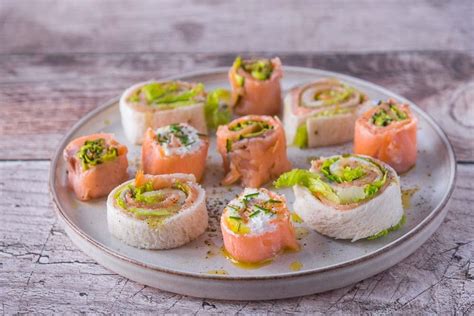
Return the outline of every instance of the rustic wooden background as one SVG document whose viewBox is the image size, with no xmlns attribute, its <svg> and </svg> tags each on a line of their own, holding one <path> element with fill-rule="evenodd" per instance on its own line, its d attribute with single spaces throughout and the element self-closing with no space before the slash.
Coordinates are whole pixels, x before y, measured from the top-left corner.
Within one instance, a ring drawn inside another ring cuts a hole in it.
<svg viewBox="0 0 474 316">
<path fill-rule="evenodd" d="M 0 8 L 0 311 L 5 314 L 29 312 L 49 313 L 62 312 L 134 313 L 138 312 L 203 314 L 208 313 L 359 313 L 368 312 L 391 313 L 473 313 L 474 287 L 473 241 L 474 237 L 473 193 L 474 183 L 474 4 L 471 0 L 459 1 L 396 0 L 330 1 L 220 1 L 216 0 L 152 1 L 72 1 L 50 0 L 27 1 L 1 0 Z M 285 64 L 319 68 L 350 74 L 384 86 L 403 95 L 419 104 L 443 127 L 454 145 L 458 161 L 458 178 L 447 218 L 433 237 L 411 256 L 387 271 L 359 283 L 323 294 L 270 302 L 228 302 L 185 297 L 142 286 L 106 270 L 77 249 L 70 241 L 58 223 L 50 202 L 47 185 L 49 160 L 60 138 L 79 118 L 102 102 L 118 95 L 129 85 L 140 80 L 217 66 L 229 66 L 236 54 L 249 52 L 280 56 Z"/>
</svg>

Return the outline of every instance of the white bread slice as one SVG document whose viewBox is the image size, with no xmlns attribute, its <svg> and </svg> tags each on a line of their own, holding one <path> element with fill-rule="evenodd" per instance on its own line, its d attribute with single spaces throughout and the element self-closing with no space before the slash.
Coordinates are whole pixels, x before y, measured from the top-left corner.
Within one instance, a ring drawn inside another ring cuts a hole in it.
<svg viewBox="0 0 474 316">
<path fill-rule="evenodd" d="M 340 210 L 323 203 L 312 194 L 307 188 L 300 186 L 293 186 L 295 196 L 294 209 L 297 214 L 301 217 L 306 225 L 324 235 L 338 239 L 350 239 L 354 241 L 372 236 L 399 223 L 403 215 L 403 211 L 400 186 L 398 176 L 394 173 L 394 178 L 382 192 L 369 201 L 362 203 L 351 209 L 345 210 Z"/>
<path fill-rule="evenodd" d="M 196 183 L 193 175 L 185 174 L 170 174 L 168 175 L 158 175 L 152 177 L 159 177 L 168 178 L 185 182 L 190 186 L 196 189 L 198 193 L 198 197 L 190 207 L 181 210 L 176 214 L 165 219 L 161 224 L 150 226 L 146 221 L 138 219 L 129 215 L 116 205 L 114 199 L 115 193 L 121 188 L 134 181 L 134 180 L 127 181 L 113 190 L 109 195 L 107 201 L 107 218 L 109 231 L 114 236 L 129 245 L 140 248 L 151 249 L 167 249 L 179 247 L 195 239 L 203 233 L 208 226 L 208 214 L 206 206 L 205 191 L 200 185 Z"/>
<path fill-rule="evenodd" d="M 174 109 L 161 110 L 151 107 L 145 111 L 140 111 L 129 105 L 131 104 L 127 101 L 134 91 L 140 87 L 154 81 L 149 81 L 136 84 L 126 90 L 122 95 L 119 102 L 122 123 L 126 137 L 131 142 L 135 144 L 141 144 L 145 133 L 149 126 L 154 129 L 175 123 L 187 123 L 197 129 L 201 134 L 207 134 L 207 129 L 204 111 L 204 102 L 199 102 L 195 104 Z"/>
<path fill-rule="evenodd" d="M 308 136 L 308 147 L 316 147 L 340 144 L 347 142 L 353 139 L 354 133 L 355 122 L 357 118 L 357 111 L 330 116 L 310 117 L 306 121 Z"/>
<path fill-rule="evenodd" d="M 284 99 L 284 112 L 283 121 L 288 145 L 292 145 L 294 140 L 297 129 L 301 124 L 306 124 L 308 135 L 308 148 L 333 145 L 345 143 L 351 141 L 354 135 L 355 122 L 360 115 L 370 106 L 371 102 L 366 102 L 360 105 L 353 111 L 346 113 L 328 116 L 315 116 L 316 112 L 312 112 L 302 115 L 294 115 L 292 108 L 292 96 L 289 92 Z"/>
</svg>

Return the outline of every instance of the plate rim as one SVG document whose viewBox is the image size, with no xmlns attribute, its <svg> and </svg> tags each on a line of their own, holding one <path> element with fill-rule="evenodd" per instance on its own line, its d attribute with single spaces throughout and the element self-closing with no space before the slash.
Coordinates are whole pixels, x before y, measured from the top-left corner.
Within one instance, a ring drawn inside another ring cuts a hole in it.
<svg viewBox="0 0 474 316">
<path fill-rule="evenodd" d="M 142 268 L 183 277 L 225 281 L 247 281 L 298 278 L 307 275 L 319 274 L 344 268 L 364 262 L 400 247 L 408 240 L 416 236 L 428 225 L 442 213 L 454 190 L 457 176 L 457 163 L 454 149 L 445 132 L 431 116 L 413 102 L 379 85 L 363 79 L 340 73 L 316 68 L 289 66 L 283 66 L 284 71 L 297 72 L 338 78 L 358 83 L 366 86 L 370 86 L 384 94 L 392 96 L 402 102 L 407 103 L 432 126 L 447 148 L 451 176 L 448 184 L 449 188 L 439 203 L 421 222 L 399 238 L 370 253 L 354 259 L 310 270 L 289 272 L 277 275 L 259 276 L 237 276 L 227 275 L 223 276 L 210 274 L 178 271 L 156 266 L 153 266 L 121 254 L 109 248 L 84 232 L 72 221 L 61 207 L 54 183 L 58 161 L 62 158 L 62 152 L 73 133 L 93 117 L 118 103 L 120 96 L 111 98 L 80 118 L 68 131 L 62 138 L 53 154 L 50 167 L 48 185 L 51 199 L 57 216 L 88 243 L 111 256 Z M 190 77 L 201 76 L 226 73 L 229 67 L 214 67 L 161 78 L 158 80 L 185 80 Z"/>
</svg>

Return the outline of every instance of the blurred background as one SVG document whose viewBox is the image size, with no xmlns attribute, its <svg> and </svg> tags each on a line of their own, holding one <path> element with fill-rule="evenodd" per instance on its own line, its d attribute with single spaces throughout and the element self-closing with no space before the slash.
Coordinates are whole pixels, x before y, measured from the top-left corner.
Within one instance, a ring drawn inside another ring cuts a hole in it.
<svg viewBox="0 0 474 316">
<path fill-rule="evenodd" d="M 473 24 L 474 8 L 472 0 L 447 1 L 439 0 L 380 0 L 246 1 L 189 0 L 179 1 L 102 1 L 86 0 L 78 1 L 44 0 L 31 1 L 1 0 L 0 6 L 0 98 L 3 114 L 0 120 L 0 146 L 3 150 L 3 157 L 14 159 L 29 157 L 32 150 L 37 157 L 49 158 L 60 136 L 85 113 L 105 101 L 120 94 L 125 88 L 135 82 L 218 66 L 230 66 L 236 54 L 258 54 L 268 56 L 279 55 L 284 64 L 327 69 L 360 77 L 385 86 L 424 106 L 430 104 L 429 98 L 451 98 L 461 82 L 472 79 L 473 66 L 474 28 Z M 11 150 L 10 136 L 12 132 L 26 144 L 23 150 Z M 21 124 L 22 132 L 16 129 Z"/>
</svg>

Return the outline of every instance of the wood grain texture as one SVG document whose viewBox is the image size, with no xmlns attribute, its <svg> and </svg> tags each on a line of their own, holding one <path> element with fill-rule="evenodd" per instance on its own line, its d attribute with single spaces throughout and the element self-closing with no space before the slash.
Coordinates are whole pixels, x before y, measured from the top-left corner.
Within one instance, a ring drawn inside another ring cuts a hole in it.
<svg viewBox="0 0 474 316">
<path fill-rule="evenodd" d="M 282 0 L 241 1 L 185 0 L 134 1 L 0 0 L 0 313 L 91 313 L 250 314 L 357 314 L 371 312 L 382 314 L 474 314 L 473 215 L 474 133 L 474 3 L 470 0 L 443 1 L 437 0 L 337 0 L 333 1 L 317 0 L 288 1 Z M 76 248 L 65 234 L 52 209 L 47 186 L 49 159 L 62 136 L 82 116 L 135 82 L 219 66 L 229 66 L 238 52 L 281 56 L 285 64 L 331 70 L 359 77 L 384 86 L 410 99 L 422 107 L 444 128 L 455 148 L 459 174 L 447 217 L 437 232 L 415 253 L 387 271 L 351 286 L 326 293 L 287 300 L 263 302 L 230 302 L 190 298 L 142 286 L 105 269 Z"/>
<path fill-rule="evenodd" d="M 128 54 L 0 55 L 0 107 L 2 111 L 0 118 L 0 159 L 49 159 L 62 136 L 78 119 L 101 103 L 121 94 L 123 90 L 135 82 L 218 66 L 230 66 L 235 54 L 134 54 Z M 350 54 L 278 54 L 286 65 L 303 66 L 330 70 L 356 76 L 381 85 L 410 99 L 427 111 L 445 129 L 453 144 L 459 161 L 474 161 L 474 65 L 473 54 L 454 52 L 397 52 L 393 53 Z"/>
<path fill-rule="evenodd" d="M 30 312 L 41 313 L 111 313 L 177 313 L 196 314 L 219 313 L 231 314 L 248 313 L 302 313 L 313 314 L 373 312 L 377 313 L 426 314 L 469 314 L 473 312 L 474 296 L 474 271 L 473 267 L 474 237 L 473 233 L 474 221 L 471 211 L 474 170 L 474 164 L 459 165 L 459 175 L 446 219 L 435 234 L 416 252 L 389 270 L 351 286 L 321 294 L 277 301 L 259 302 L 230 302 L 186 297 L 143 286 L 106 270 L 75 247 L 60 226 L 52 209 L 47 188 L 49 162 L 4 162 L 0 164 L 0 197 L 2 222 L 0 248 L 0 312 L 6 314 Z"/>
<path fill-rule="evenodd" d="M 188 0 L 179 1 L 167 0 L 154 1 L 112 0 L 98 2 L 93 0 L 72 1 L 52 0 L 19 1 L 15 0 L 1 0 L 0 5 L 0 53 L 141 52 L 233 52 L 246 51 L 303 52 L 346 51 L 359 52 L 413 50 L 459 50 L 468 51 L 474 48 L 474 32 L 472 18 L 474 10 L 471 0 L 442 1 L 436 0 L 361 0 L 357 1 L 341 0 L 332 1 L 318 0 L 291 1 L 279 0 L 244 1 Z"/>
</svg>

